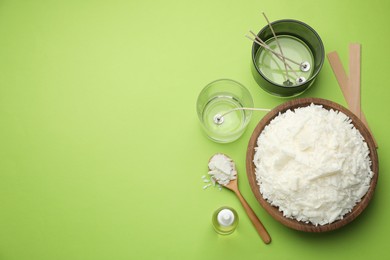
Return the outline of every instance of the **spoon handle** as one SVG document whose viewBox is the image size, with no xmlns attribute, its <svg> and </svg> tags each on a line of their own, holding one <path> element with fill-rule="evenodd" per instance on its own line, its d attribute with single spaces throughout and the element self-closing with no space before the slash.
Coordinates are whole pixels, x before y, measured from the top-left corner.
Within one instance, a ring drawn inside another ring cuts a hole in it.
<svg viewBox="0 0 390 260">
<path fill-rule="evenodd" d="M 271 242 L 271 238 L 269 234 L 250 206 L 249 205 L 239 191 L 240 190 L 235 190 L 235 192 L 244 208 L 252 223 L 255 227 L 258 233 L 264 242 L 265 244 L 269 244 Z"/>
</svg>

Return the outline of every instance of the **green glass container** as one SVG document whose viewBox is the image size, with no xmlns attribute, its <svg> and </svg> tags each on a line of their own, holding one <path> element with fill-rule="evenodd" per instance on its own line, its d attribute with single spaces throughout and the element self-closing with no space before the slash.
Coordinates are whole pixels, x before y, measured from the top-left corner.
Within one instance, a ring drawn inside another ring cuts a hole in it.
<svg viewBox="0 0 390 260">
<path fill-rule="evenodd" d="M 218 209 L 213 213 L 212 219 L 212 223 L 215 230 L 218 234 L 224 235 L 228 235 L 234 232 L 237 227 L 239 218 L 237 213 L 233 208 L 224 206 Z"/>
<path fill-rule="evenodd" d="M 268 49 L 261 46 L 256 43 L 252 44 L 252 74 L 259 86 L 269 93 L 281 97 L 290 97 L 299 95 L 309 88 L 313 84 L 323 65 L 325 54 L 324 47 L 321 39 L 315 30 L 305 23 L 295 20 L 286 19 L 273 22 L 271 25 L 276 35 L 284 56 L 298 63 L 298 64 L 285 60 L 290 66 L 287 72 L 283 61 L 282 61 Z M 281 52 L 269 26 L 267 25 L 256 35 L 267 44 L 272 51 L 279 53 Z M 303 69 L 302 67 L 304 63 L 309 65 Z"/>
</svg>

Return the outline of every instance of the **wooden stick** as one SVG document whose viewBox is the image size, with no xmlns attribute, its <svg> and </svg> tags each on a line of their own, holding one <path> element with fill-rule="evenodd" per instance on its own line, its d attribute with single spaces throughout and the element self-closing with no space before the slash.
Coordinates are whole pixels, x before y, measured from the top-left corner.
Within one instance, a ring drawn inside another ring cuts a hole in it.
<svg viewBox="0 0 390 260">
<path fill-rule="evenodd" d="M 348 107 L 350 107 L 351 101 L 351 99 L 348 86 L 349 84 L 349 80 L 347 75 L 342 64 L 338 54 L 336 51 L 327 54 L 327 57 L 329 62 L 338 82 L 340 89 L 341 89 L 345 99 L 347 101 Z M 367 128 L 373 138 L 375 145 L 376 148 L 378 148 L 378 145 L 374 136 L 369 126 L 365 116 L 363 112 L 361 112 L 361 119 L 364 124 Z"/>
<path fill-rule="evenodd" d="M 339 56 L 337 52 L 335 51 L 327 54 L 328 60 L 335 75 L 339 85 L 341 89 L 348 106 L 350 106 L 351 101 L 350 96 L 348 85 L 348 77 L 345 71 Z"/>
<path fill-rule="evenodd" d="M 360 74 L 361 76 L 361 67 L 360 69 L 361 62 L 361 48 L 360 44 L 350 44 L 349 47 L 349 85 L 348 87 L 350 91 L 351 97 L 351 101 L 350 108 L 353 113 L 361 120 L 361 90 L 360 83 L 361 79 Z"/>
</svg>

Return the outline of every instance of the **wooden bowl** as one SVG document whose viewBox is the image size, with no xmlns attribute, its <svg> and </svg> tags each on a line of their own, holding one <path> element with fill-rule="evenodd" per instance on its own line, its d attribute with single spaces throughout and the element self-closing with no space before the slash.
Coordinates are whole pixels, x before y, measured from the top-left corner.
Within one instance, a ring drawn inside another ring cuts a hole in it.
<svg viewBox="0 0 390 260">
<path fill-rule="evenodd" d="M 344 226 L 354 220 L 368 205 L 373 195 L 377 183 L 379 166 L 377 152 L 373 138 L 368 130 L 362 122 L 349 110 L 338 104 L 328 100 L 317 98 L 302 98 L 289 101 L 283 104 L 278 106 L 268 113 L 258 124 L 254 130 L 249 142 L 246 157 L 246 163 L 247 173 L 251 189 L 261 206 L 275 219 L 286 226 L 296 230 L 310 232 L 322 232 L 334 230 Z M 348 116 L 352 121 L 352 124 L 358 129 L 365 140 L 368 146 L 372 163 L 371 168 L 373 175 L 371 182 L 370 188 L 358 204 L 353 208 L 351 212 L 344 215 L 343 219 L 324 225 L 320 225 L 316 226 L 310 223 L 299 222 L 297 220 L 284 217 L 277 207 L 273 206 L 264 199 L 261 194 L 257 183 L 255 171 L 256 168 L 253 161 L 258 137 L 265 127 L 274 118 L 280 113 L 282 113 L 290 109 L 292 110 L 296 108 L 309 106 L 312 103 L 323 106 L 323 108 L 337 110 L 342 112 Z"/>
</svg>

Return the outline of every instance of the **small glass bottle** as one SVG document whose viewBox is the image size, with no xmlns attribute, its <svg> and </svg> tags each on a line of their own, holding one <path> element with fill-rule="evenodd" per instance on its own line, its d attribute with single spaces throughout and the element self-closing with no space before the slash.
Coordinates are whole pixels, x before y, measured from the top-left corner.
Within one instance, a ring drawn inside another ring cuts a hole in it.
<svg viewBox="0 0 390 260">
<path fill-rule="evenodd" d="M 215 211 L 212 217 L 212 223 L 214 228 L 216 232 L 222 235 L 228 235 L 234 232 L 238 224 L 238 215 L 236 211 L 232 208 L 224 206 L 220 208 Z"/>
</svg>

